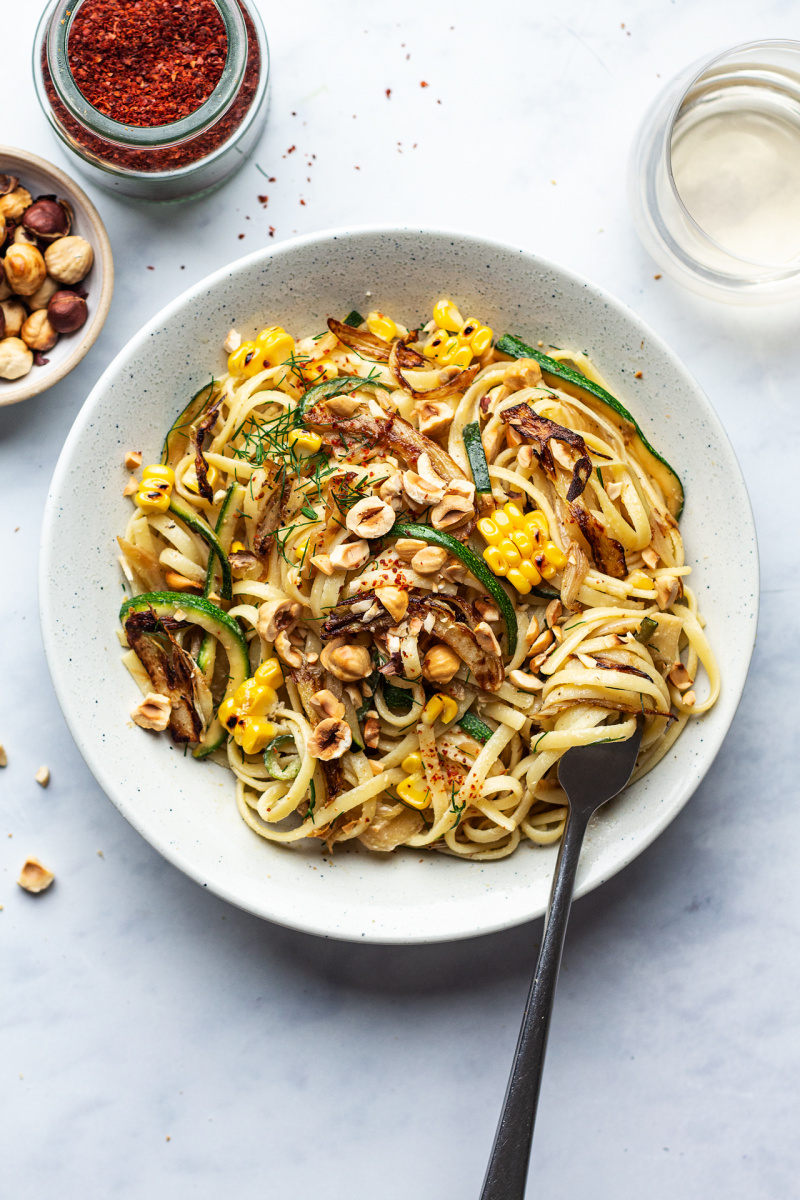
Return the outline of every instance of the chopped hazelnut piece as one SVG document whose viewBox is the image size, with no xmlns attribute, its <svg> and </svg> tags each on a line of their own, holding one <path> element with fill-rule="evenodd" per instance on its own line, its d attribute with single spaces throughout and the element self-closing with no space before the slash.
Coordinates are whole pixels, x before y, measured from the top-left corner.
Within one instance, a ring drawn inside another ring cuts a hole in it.
<svg viewBox="0 0 800 1200">
<path fill-rule="evenodd" d="M 167 728 L 171 714 L 171 703 L 169 697 L 158 693 L 150 692 L 144 698 L 131 712 L 131 716 L 135 724 L 145 729 L 155 730 L 160 732 Z"/>
<path fill-rule="evenodd" d="M 24 864 L 17 881 L 18 885 L 25 890 L 32 893 L 39 893 L 47 889 L 54 880 L 54 874 L 49 870 L 37 859 L 33 857 L 29 857 Z"/>
<path fill-rule="evenodd" d="M 138 451 L 130 451 L 125 454 L 124 463 L 125 466 L 130 472 L 140 467 L 142 463 L 142 452 Z"/>
<path fill-rule="evenodd" d="M 1 743 L 0 746 L 0 767 L 6 767 L 8 763 L 7 754 L 4 747 Z"/>
<path fill-rule="evenodd" d="M 139 481 L 131 474 L 123 490 L 123 496 L 129 496 L 135 494 L 139 488 Z"/>
<path fill-rule="evenodd" d="M 43 787 L 47 787 L 50 781 L 50 771 L 48 767 L 43 765 L 37 771 L 34 777 L 37 783 L 38 783 Z"/>
<path fill-rule="evenodd" d="M 234 327 L 229 332 L 223 344 L 223 349 L 227 354 L 231 354 L 241 346 L 242 340 L 241 336 Z"/>
</svg>

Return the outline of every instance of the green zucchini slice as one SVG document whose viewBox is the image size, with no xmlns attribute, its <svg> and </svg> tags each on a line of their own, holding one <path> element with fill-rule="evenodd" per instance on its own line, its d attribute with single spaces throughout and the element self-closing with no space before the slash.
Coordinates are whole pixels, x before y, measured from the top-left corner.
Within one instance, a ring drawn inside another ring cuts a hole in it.
<svg viewBox="0 0 800 1200">
<path fill-rule="evenodd" d="M 175 467 L 185 453 L 189 444 L 191 427 L 198 419 L 213 397 L 217 382 L 213 379 L 197 392 L 178 416 L 168 432 L 164 442 L 161 459 L 162 463 Z"/>
<path fill-rule="evenodd" d="M 482 743 L 486 743 L 491 737 L 493 733 L 492 729 L 476 716 L 472 713 L 468 711 L 460 719 L 458 724 L 463 731 L 476 740 Z"/>
<path fill-rule="evenodd" d="M 491 493 L 491 484 L 488 465 L 483 447 L 479 422 L 475 421 L 467 425 L 463 431 L 463 439 L 477 493 Z"/>
<path fill-rule="evenodd" d="M 484 561 L 476 556 L 471 549 L 447 533 L 435 529 L 431 526 L 401 521 L 395 524 L 389 536 L 397 538 L 409 538 L 422 540 L 446 550 L 461 561 L 467 568 L 485 587 L 497 604 L 506 626 L 509 659 L 514 656 L 517 643 L 517 620 L 514 608 L 504 589 Z"/>
<path fill-rule="evenodd" d="M 209 544 L 211 555 L 215 555 L 218 559 L 221 571 L 221 584 L 220 593 L 223 599 L 232 600 L 232 580 L 230 564 L 226 553 L 217 535 L 212 528 L 173 494 L 170 501 L 169 510 Z"/>
<path fill-rule="evenodd" d="M 647 439 L 635 419 L 616 398 L 599 385 L 572 368 L 553 359 L 528 345 L 514 335 L 504 334 L 496 344 L 496 350 L 513 358 L 533 358 L 541 367 L 546 381 L 552 386 L 559 386 L 570 394 L 577 394 L 577 398 L 583 398 L 581 393 L 587 393 L 593 398 L 601 401 L 614 415 L 614 422 L 623 434 L 633 435 L 635 448 L 644 466 L 657 481 L 663 492 L 670 512 L 676 519 L 680 517 L 684 502 L 684 490 L 677 473 Z"/>
</svg>

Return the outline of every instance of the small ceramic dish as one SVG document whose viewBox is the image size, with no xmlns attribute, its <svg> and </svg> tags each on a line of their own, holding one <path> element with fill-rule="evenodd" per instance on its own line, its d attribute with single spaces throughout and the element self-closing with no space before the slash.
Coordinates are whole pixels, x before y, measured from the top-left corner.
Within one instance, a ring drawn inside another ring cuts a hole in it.
<svg viewBox="0 0 800 1200">
<path fill-rule="evenodd" d="M 62 171 L 44 159 L 21 149 L 0 145 L 0 173 L 16 176 L 33 197 L 53 194 L 68 201 L 72 208 L 74 218 L 71 232 L 84 237 L 92 246 L 95 255 L 92 267 L 82 284 L 87 292 L 88 319 L 81 329 L 72 334 L 62 334 L 54 347 L 46 355 L 48 362 L 42 366 L 35 365 L 27 375 L 17 380 L 0 379 L 0 406 L 11 405 L 43 392 L 67 375 L 82 359 L 96 340 L 106 319 L 113 294 L 114 271 L 111 247 L 105 227 L 96 209 L 83 190 Z"/>
<path fill-rule="evenodd" d="M 721 670 L 722 693 L 712 711 L 690 724 L 656 768 L 601 811 L 590 827 L 578 872 L 577 894 L 593 889 L 636 857 L 680 811 L 709 768 L 730 726 L 743 688 L 755 635 L 758 600 L 758 566 L 753 520 L 744 483 L 728 438 L 704 394 L 665 344 L 628 308 L 579 276 L 517 248 L 466 235 L 431 230 L 386 228 L 336 231 L 302 237 L 256 253 L 213 274 L 175 300 L 137 334 L 103 374 L 78 415 L 55 472 L 43 527 L 39 594 L 44 644 L 56 692 L 77 745 L 109 798 L 156 849 L 195 880 L 241 908 L 283 924 L 325 936 L 388 943 L 428 942 L 486 934 L 539 916 L 545 908 L 558 847 L 524 846 L 498 862 L 474 862 L 404 850 L 385 856 L 346 846 L 323 860 L 319 847 L 289 848 L 261 841 L 238 816 L 231 773 L 193 760 L 166 738 L 135 729 L 129 715 L 140 694 L 122 663 L 117 631 L 123 593 L 116 541 L 131 511 L 124 494 L 124 451 L 142 450 L 145 461 L 158 460 L 164 431 L 194 392 L 226 367 L 222 344 L 232 325 L 246 338 L 265 325 L 279 323 L 299 337 L 321 330 L 327 316 L 376 307 L 412 324 L 442 295 L 450 295 L 463 311 L 530 341 L 587 349 L 610 385 L 683 478 L 688 502 L 681 524 L 692 581 Z M 93 479 L 92 504 L 86 503 L 86 481 Z"/>
</svg>

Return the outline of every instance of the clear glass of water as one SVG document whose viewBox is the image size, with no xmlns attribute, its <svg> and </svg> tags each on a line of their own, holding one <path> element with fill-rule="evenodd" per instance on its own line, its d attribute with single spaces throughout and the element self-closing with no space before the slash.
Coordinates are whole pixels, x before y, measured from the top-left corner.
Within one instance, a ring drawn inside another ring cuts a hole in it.
<svg viewBox="0 0 800 1200">
<path fill-rule="evenodd" d="M 688 68 L 665 89 L 643 119 L 631 153 L 628 182 L 630 204 L 637 230 L 647 250 L 666 273 L 699 293 L 740 304 L 773 302 L 800 296 L 800 41 L 773 40 L 744 44 Z"/>
</svg>

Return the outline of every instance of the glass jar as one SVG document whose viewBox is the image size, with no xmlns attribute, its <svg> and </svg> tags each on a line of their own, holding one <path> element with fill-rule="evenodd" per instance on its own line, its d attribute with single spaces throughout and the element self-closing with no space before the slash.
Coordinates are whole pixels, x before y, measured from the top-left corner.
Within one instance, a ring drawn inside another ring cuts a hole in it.
<svg viewBox="0 0 800 1200">
<path fill-rule="evenodd" d="M 220 79 L 207 99 L 185 117 L 160 125 L 128 125 L 109 117 L 90 104 L 78 87 L 70 67 L 68 52 L 69 30 L 85 0 L 52 0 L 40 21 L 34 44 L 33 73 L 39 101 L 56 134 L 76 157 L 80 171 L 92 181 L 110 192 L 148 200 L 175 201 L 194 196 L 218 186 L 242 165 L 258 139 L 266 119 L 269 63 L 267 39 L 258 12 L 244 0 L 213 0 L 225 26 L 228 50 Z M 108 0 L 111 12 L 120 0 Z"/>
</svg>

